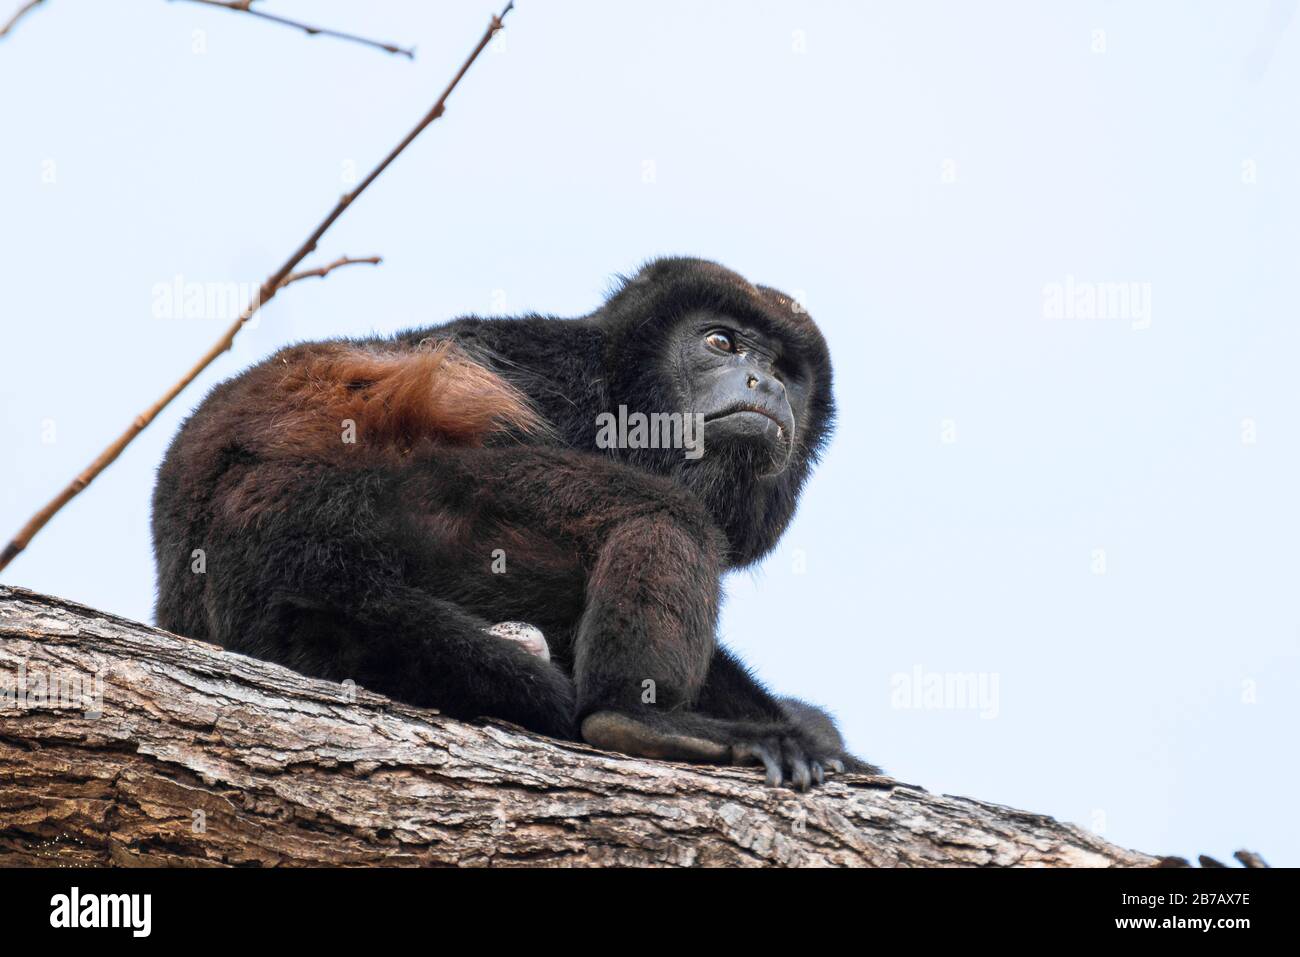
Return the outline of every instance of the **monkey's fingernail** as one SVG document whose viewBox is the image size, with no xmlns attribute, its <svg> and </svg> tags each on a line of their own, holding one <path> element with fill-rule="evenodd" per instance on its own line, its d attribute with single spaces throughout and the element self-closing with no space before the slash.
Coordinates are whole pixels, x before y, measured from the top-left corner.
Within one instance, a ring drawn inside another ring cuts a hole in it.
<svg viewBox="0 0 1300 957">
<path fill-rule="evenodd" d="M 807 765 L 802 762 L 797 762 L 792 769 L 792 779 L 795 786 L 796 790 L 803 792 L 808 790 L 811 784 L 811 774 Z"/>
<path fill-rule="evenodd" d="M 762 754 L 767 771 L 767 783 L 772 787 L 778 787 L 783 783 L 784 777 L 780 761 L 776 754 L 769 747 L 763 747 Z"/>
</svg>

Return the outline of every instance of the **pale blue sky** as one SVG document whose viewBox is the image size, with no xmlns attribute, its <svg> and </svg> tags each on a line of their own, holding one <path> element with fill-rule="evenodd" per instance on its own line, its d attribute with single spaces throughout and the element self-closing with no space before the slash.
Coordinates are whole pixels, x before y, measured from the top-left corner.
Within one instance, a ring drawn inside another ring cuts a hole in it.
<svg viewBox="0 0 1300 957">
<path fill-rule="evenodd" d="M 147 517 L 153 473 L 177 424 L 210 386 L 292 340 L 428 325 L 470 311 L 588 312 L 616 274 L 663 252 L 702 255 L 801 296 L 831 342 L 841 414 L 838 433 L 781 548 L 757 572 L 731 577 L 722 633 L 774 687 L 832 706 L 856 750 L 909 782 L 1056 815 L 1148 852 L 1226 856 L 1245 845 L 1278 863 L 1300 865 L 1292 808 L 1300 667 L 1300 380 L 1295 276 L 1300 262 L 1300 40 L 1294 3 L 562 3 L 521 0 L 498 51 L 484 56 L 436 123 L 326 236 L 319 257 L 380 254 L 386 261 L 293 287 L 2 575 L 3 579 L 148 621 L 154 592 Z M 154 286 L 174 280 L 259 283 L 284 259 L 341 193 L 347 163 L 364 172 L 423 114 L 484 27 L 494 5 L 269 0 L 266 9 L 419 47 L 415 62 L 192 4 L 145 0 L 49 0 L 0 43 L 0 285 L 5 297 L 0 374 L 0 534 L 6 538 L 186 368 L 221 331 L 218 319 L 155 319 Z M 1085 320 L 1045 316 L 1045 286 L 1136 282 L 1151 295 L 1149 315 Z M 985 674 L 996 707 L 899 708 L 895 676 Z"/>
</svg>

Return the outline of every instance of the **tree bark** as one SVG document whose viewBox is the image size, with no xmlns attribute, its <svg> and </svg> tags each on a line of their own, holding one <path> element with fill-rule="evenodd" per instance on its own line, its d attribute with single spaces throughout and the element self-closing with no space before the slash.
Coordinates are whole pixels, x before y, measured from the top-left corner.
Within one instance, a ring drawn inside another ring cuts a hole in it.
<svg viewBox="0 0 1300 957">
<path fill-rule="evenodd" d="M 119 865 L 866 866 L 1153 866 L 1161 859 L 1118 847 L 1049 817 L 965 798 L 936 795 L 886 777 L 840 775 L 807 795 L 765 788 L 757 769 L 696 766 L 629 758 L 501 725 L 460 722 L 349 686 L 326 682 L 56 598 L 0 585 L 0 865 Z"/>
</svg>

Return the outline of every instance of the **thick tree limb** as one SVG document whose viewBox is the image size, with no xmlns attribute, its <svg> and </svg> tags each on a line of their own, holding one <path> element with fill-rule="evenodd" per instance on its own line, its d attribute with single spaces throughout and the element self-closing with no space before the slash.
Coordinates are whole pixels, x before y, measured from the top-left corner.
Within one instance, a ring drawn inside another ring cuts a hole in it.
<svg viewBox="0 0 1300 957">
<path fill-rule="evenodd" d="M 808 795 L 763 787 L 759 770 L 703 767 L 627 758 L 505 727 L 459 722 L 361 690 L 321 681 L 56 598 L 0 585 L 0 865 L 359 865 L 790 866 L 809 865 L 1152 866 L 1158 858 L 1118 847 L 1049 817 L 964 798 L 935 795 L 884 777 L 842 775 Z M 42 697 L 57 682 L 64 688 L 63 708 Z M 69 679 L 82 679 L 84 695 L 67 695 Z"/>
</svg>

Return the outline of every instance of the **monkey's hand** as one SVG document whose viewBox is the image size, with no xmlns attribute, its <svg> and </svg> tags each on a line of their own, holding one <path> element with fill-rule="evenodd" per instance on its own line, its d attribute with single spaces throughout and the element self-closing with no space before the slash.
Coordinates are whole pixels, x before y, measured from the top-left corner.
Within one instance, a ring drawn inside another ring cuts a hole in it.
<svg viewBox="0 0 1300 957">
<path fill-rule="evenodd" d="M 780 697 L 777 702 L 793 723 L 799 727 L 803 734 L 811 737 L 815 743 L 813 750 L 834 755 L 829 764 L 834 766 L 835 770 L 874 775 L 882 774 L 879 768 L 849 753 L 839 729 L 831 715 L 823 708 L 795 697 Z"/>
<path fill-rule="evenodd" d="M 842 748 L 803 728 L 795 720 L 766 722 L 725 720 L 688 712 L 662 714 L 644 710 L 633 714 L 623 711 L 607 710 L 590 713 L 581 724 L 582 739 L 596 747 L 645 758 L 715 764 L 764 765 L 768 787 L 788 786 L 801 792 L 824 782 L 827 774 L 847 769 L 849 760 L 863 766 L 843 752 Z"/>
</svg>

